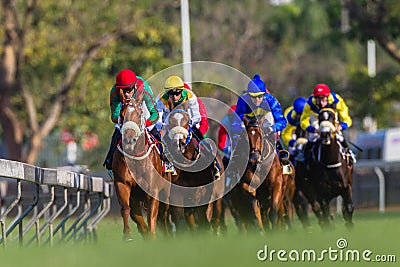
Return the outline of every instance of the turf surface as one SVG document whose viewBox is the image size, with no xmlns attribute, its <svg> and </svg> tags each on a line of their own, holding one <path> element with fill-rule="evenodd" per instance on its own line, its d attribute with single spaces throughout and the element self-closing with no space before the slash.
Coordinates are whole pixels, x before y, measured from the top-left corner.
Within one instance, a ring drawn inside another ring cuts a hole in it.
<svg viewBox="0 0 400 267">
<path fill-rule="evenodd" d="M 20 247 L 15 244 L 11 244 L 5 249 L 0 249 L 0 267 L 19 266 L 63 267 L 78 266 L 114 267 L 121 266 L 160 266 L 164 267 L 193 266 L 209 267 L 236 266 L 372 266 L 399 266 L 400 258 L 400 212 L 392 211 L 381 214 L 377 212 L 356 212 L 354 216 L 355 227 L 352 231 L 346 230 L 339 214 L 335 220 L 335 229 L 328 232 L 323 232 L 316 223 L 314 218 L 311 233 L 305 232 L 297 220 L 295 231 L 280 231 L 262 236 L 253 234 L 245 236 L 238 234 L 232 219 L 228 217 L 228 235 L 224 237 L 219 237 L 203 234 L 184 238 L 168 239 L 161 237 L 154 241 L 144 241 L 137 232 L 132 221 L 131 225 L 134 230 L 134 241 L 128 243 L 122 242 L 122 221 L 119 217 L 105 218 L 98 226 L 98 243 L 82 243 L 59 245 L 52 247 Z M 391 262 L 376 262 L 377 256 Z M 342 246 L 347 244 L 345 248 L 339 249 L 337 242 Z M 360 261 L 356 261 L 356 253 L 360 256 Z M 267 257 L 263 250 L 267 247 Z"/>
</svg>

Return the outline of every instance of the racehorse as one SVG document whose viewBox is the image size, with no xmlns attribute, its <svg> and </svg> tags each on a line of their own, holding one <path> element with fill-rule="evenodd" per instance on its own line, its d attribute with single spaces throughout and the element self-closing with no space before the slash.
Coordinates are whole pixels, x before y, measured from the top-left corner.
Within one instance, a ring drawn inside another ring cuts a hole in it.
<svg viewBox="0 0 400 267">
<path fill-rule="evenodd" d="M 162 189 L 164 194 L 169 194 L 169 183 L 162 176 L 162 164 L 156 142 L 150 136 L 144 126 L 144 119 L 142 109 L 142 95 L 138 95 L 136 99 L 131 99 L 123 103 L 120 115 L 124 121 L 121 128 L 122 140 L 113 156 L 112 168 L 116 193 L 121 209 L 121 215 L 123 219 L 123 239 L 127 241 L 132 240 L 131 231 L 129 224 L 129 215 L 137 225 L 138 230 L 144 238 L 149 237 L 154 238 L 156 235 L 156 227 L 159 208 L 159 203 L 158 196 Z M 144 205 L 147 209 L 147 224 L 144 218 L 142 209 Z"/>
<path fill-rule="evenodd" d="M 284 196 L 283 203 L 281 206 L 279 218 L 283 218 L 283 222 L 287 225 L 288 229 L 292 229 L 293 228 L 294 220 L 294 215 L 295 209 L 294 202 L 294 198 L 296 191 L 296 176 L 295 167 L 291 161 L 289 166 L 281 166 L 284 168 L 283 175 L 283 179 L 286 183 L 286 186 L 284 192 Z"/>
<path fill-rule="evenodd" d="M 214 212 L 213 217 L 214 228 L 218 227 L 221 209 L 222 197 L 221 190 L 223 190 L 224 180 L 221 178 L 215 181 L 214 177 L 213 156 L 209 157 L 210 153 L 209 148 L 203 143 L 196 140 L 193 136 L 192 126 L 190 124 L 190 116 L 187 110 L 187 101 L 174 109 L 170 106 L 171 111 L 166 119 L 164 131 L 164 141 L 167 145 L 168 154 L 172 156 L 177 175 L 172 178 L 173 185 L 171 189 L 171 203 L 178 203 L 178 205 L 170 205 L 171 212 L 173 220 L 176 226 L 177 233 L 186 232 L 188 225 L 190 230 L 201 229 L 208 230 L 210 227 L 211 214 L 206 209 L 210 210 L 209 205 L 216 205 L 210 209 Z M 182 190 L 174 185 L 194 189 L 192 190 Z M 217 201 L 210 201 L 214 199 Z"/>
<path fill-rule="evenodd" d="M 268 127 L 263 127 L 266 117 L 264 116 L 259 119 L 254 119 L 248 120 L 245 116 L 244 122 L 250 147 L 250 152 L 246 168 L 237 186 L 233 190 L 231 197 L 232 201 L 240 216 L 241 221 L 245 230 L 253 228 L 258 229 L 264 232 L 266 227 L 271 226 L 273 230 L 277 227 L 278 223 L 282 221 L 282 212 L 284 193 L 286 189 L 286 181 L 284 180 L 282 167 L 277 153 L 275 147 L 275 140 L 270 140 L 274 138 L 273 131 L 269 132 L 265 131 Z"/>
<path fill-rule="evenodd" d="M 293 197 L 293 202 L 296 213 L 304 228 L 308 229 L 311 226 L 308 215 L 308 202 L 312 203 L 313 210 L 319 210 L 320 208 L 314 196 L 315 194 L 313 186 L 309 180 L 307 167 L 304 161 L 304 154 L 302 159 L 296 158 L 301 155 L 299 155 L 299 151 L 302 151 L 308 142 L 308 132 L 304 130 L 298 125 L 295 131 L 296 141 L 294 146 L 295 150 L 294 149 L 295 153 L 291 154 L 291 161 L 294 162 L 296 174 L 295 185 L 295 189 Z"/>
<path fill-rule="evenodd" d="M 330 201 L 340 195 L 343 199 L 342 211 L 346 226 L 350 228 L 353 226 L 352 217 L 354 209 L 352 198 L 352 176 L 354 164 L 350 164 L 350 159 L 348 153 L 336 138 L 338 124 L 335 111 L 329 108 L 325 108 L 320 110 L 318 117 L 320 138 L 311 146 L 311 155 L 309 159 L 309 173 L 310 179 L 314 187 L 314 191 L 315 197 L 321 207 L 316 213 L 322 227 L 331 227 L 331 218 L 329 208 Z"/>
</svg>

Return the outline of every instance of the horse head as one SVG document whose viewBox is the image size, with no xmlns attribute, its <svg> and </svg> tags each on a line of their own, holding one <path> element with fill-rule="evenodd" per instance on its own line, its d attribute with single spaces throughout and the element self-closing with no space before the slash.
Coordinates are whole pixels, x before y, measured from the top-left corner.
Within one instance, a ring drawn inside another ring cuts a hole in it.
<svg viewBox="0 0 400 267">
<path fill-rule="evenodd" d="M 244 121 L 246 128 L 247 133 L 250 146 L 249 163 L 253 165 L 259 163 L 267 157 L 274 151 L 272 143 L 273 135 L 272 123 L 269 119 L 270 114 L 266 114 L 268 115 L 254 117 L 250 118 L 244 117 Z"/>
<path fill-rule="evenodd" d="M 190 115 L 186 109 L 180 109 L 181 106 L 178 106 L 178 109 L 175 109 L 170 112 L 166 119 L 166 132 L 170 141 L 172 141 L 172 151 L 179 152 L 179 150 L 181 154 L 185 154 L 187 147 L 192 139 L 192 132 L 190 122 Z"/>
<path fill-rule="evenodd" d="M 248 160 L 251 165 L 254 165 L 260 162 L 261 162 L 261 156 L 263 149 L 263 136 L 264 134 L 262 129 L 260 126 L 260 122 L 257 118 L 253 118 L 249 119 L 245 116 L 243 120 L 244 121 L 246 128 L 247 133 L 250 147 L 250 151 L 249 158 Z"/>
<path fill-rule="evenodd" d="M 144 131 L 144 119 L 142 107 L 142 99 L 143 98 L 139 97 L 134 99 L 134 98 L 124 101 L 123 102 L 120 114 L 123 121 L 121 130 L 122 136 L 122 142 L 124 150 L 133 152 L 136 144 L 141 136 L 143 135 Z"/>
<path fill-rule="evenodd" d="M 336 117 L 336 113 L 333 109 L 327 108 L 323 108 L 319 113 L 318 118 L 319 126 L 319 130 L 321 142 L 324 145 L 329 145 L 331 144 L 333 139 L 336 132 L 336 126 L 337 122 Z"/>
</svg>

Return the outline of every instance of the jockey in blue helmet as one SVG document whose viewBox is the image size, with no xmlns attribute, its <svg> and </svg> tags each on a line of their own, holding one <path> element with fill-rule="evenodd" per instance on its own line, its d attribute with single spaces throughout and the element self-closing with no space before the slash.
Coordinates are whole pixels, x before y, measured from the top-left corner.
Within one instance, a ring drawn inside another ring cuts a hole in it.
<svg viewBox="0 0 400 267">
<path fill-rule="evenodd" d="M 248 118 L 266 115 L 271 111 L 274 122 L 271 126 L 275 132 L 276 142 L 276 146 L 279 151 L 281 161 L 286 164 L 288 161 L 289 156 L 288 152 L 284 150 L 280 140 L 280 133 L 286 126 L 286 120 L 283 114 L 281 106 L 277 99 L 267 90 L 265 83 L 261 80 L 260 75 L 256 74 L 250 82 L 249 82 L 246 93 L 239 97 L 236 108 L 237 116 L 232 124 L 232 131 L 235 133 L 239 133 L 244 130 L 244 125 L 242 121 L 245 115 Z"/>
<path fill-rule="evenodd" d="M 292 106 L 289 107 L 285 110 L 284 115 L 287 121 L 287 125 L 282 132 L 282 140 L 284 144 L 289 150 L 290 154 L 295 155 L 297 151 L 296 150 L 295 145 L 296 141 L 299 136 L 297 136 L 296 131 L 300 125 L 300 118 L 307 100 L 308 99 L 301 97 L 297 97 L 294 102 Z"/>
</svg>

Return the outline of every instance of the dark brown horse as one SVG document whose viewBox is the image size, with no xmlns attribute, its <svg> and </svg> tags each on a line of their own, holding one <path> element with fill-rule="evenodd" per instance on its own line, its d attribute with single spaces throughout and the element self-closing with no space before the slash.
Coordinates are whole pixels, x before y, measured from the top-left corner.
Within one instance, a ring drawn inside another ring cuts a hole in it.
<svg viewBox="0 0 400 267">
<path fill-rule="evenodd" d="M 320 210 L 315 211 L 322 227 L 331 227 L 330 205 L 330 201 L 340 195 L 343 199 L 343 204 L 342 211 L 346 226 L 353 227 L 352 216 L 354 208 L 352 200 L 352 182 L 353 164 L 350 164 L 349 156 L 347 152 L 336 138 L 337 134 L 337 127 L 338 123 L 336 119 L 336 114 L 334 110 L 327 108 L 320 110 L 318 118 L 320 138 L 311 146 L 311 155 L 309 159 L 309 176 L 314 188 L 314 196 L 320 206 Z"/>
<path fill-rule="evenodd" d="M 139 95 L 136 99 L 132 99 L 124 103 L 121 112 L 121 117 L 125 118 L 121 129 L 122 137 L 122 142 L 118 147 L 113 156 L 112 170 L 114 175 L 114 182 L 116 193 L 121 209 L 121 215 L 123 219 L 124 229 L 123 227 L 124 240 L 131 240 L 131 230 L 129 224 L 129 215 L 137 225 L 139 231 L 143 237 L 155 237 L 156 233 L 156 226 L 159 207 L 159 202 L 158 197 L 162 189 L 164 194 L 169 194 L 169 183 L 162 176 L 162 164 L 156 144 L 149 141 L 149 135 L 144 126 L 144 121 L 142 113 L 142 97 Z M 143 216 L 143 206 L 147 207 L 147 224 Z"/>
<path fill-rule="evenodd" d="M 231 197 L 232 201 L 240 216 L 244 229 L 251 228 L 259 229 L 264 232 L 265 227 L 275 229 L 281 220 L 282 212 L 284 194 L 286 187 L 286 182 L 283 176 L 282 166 L 275 148 L 274 132 L 266 132 L 267 128 L 263 128 L 265 117 L 259 119 L 253 120 L 244 119 L 250 148 L 250 152 L 246 168 L 239 182 L 232 192 Z"/>
<path fill-rule="evenodd" d="M 295 153 L 291 154 L 291 161 L 294 162 L 296 173 L 295 186 L 295 190 L 293 198 L 293 202 L 296 213 L 300 220 L 303 226 L 307 230 L 311 226 L 308 215 L 308 207 L 309 201 L 306 196 L 314 195 L 314 191 L 313 186 L 310 181 L 308 175 L 308 170 L 306 165 L 304 162 L 304 154 L 299 154 L 304 148 L 308 142 L 308 133 L 304 130 L 298 125 L 295 132 L 296 140 L 294 147 L 295 147 Z M 319 205 L 314 198 L 310 197 L 310 201 L 314 210 L 319 209 Z"/>
<path fill-rule="evenodd" d="M 186 232 L 188 225 L 191 230 L 200 228 L 207 230 L 210 228 L 210 215 L 207 211 L 211 203 L 219 207 L 215 202 L 218 198 L 222 197 L 222 193 L 217 190 L 218 188 L 223 190 L 224 180 L 220 179 L 216 181 L 214 177 L 213 158 L 208 148 L 202 142 L 198 142 L 193 136 L 190 124 L 190 117 L 187 111 L 187 105 L 184 104 L 172 110 L 166 119 L 166 123 L 164 131 L 164 141 L 167 145 L 169 155 L 177 171 L 177 175 L 173 177 L 171 191 L 171 206 L 170 206 L 172 217 L 177 229 L 177 233 Z M 214 214 L 214 228 L 219 222 L 220 214 Z M 221 212 L 221 208 L 211 208 L 215 212 Z M 221 183 L 223 186 L 216 186 Z"/>
</svg>

